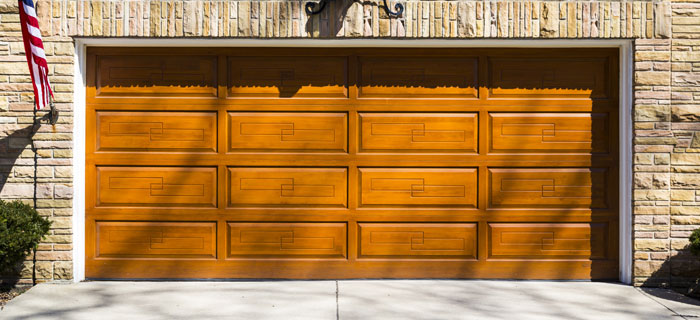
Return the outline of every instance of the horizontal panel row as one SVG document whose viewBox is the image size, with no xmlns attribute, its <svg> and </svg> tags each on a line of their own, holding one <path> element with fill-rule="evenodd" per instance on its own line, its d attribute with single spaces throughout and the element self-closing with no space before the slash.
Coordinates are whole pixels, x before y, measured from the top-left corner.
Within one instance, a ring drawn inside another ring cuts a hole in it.
<svg viewBox="0 0 700 320">
<path fill-rule="evenodd" d="M 418 99 L 433 98 L 474 99 L 479 97 L 478 61 L 476 57 L 424 56 L 360 56 L 357 61 L 357 83 L 352 83 L 349 77 L 349 56 L 246 56 L 226 57 L 226 79 L 220 79 L 217 75 L 219 59 L 215 55 L 98 55 L 96 59 L 96 96 L 101 97 L 218 97 L 217 86 L 227 86 L 227 98 L 349 98 L 349 86 L 358 86 L 358 98 L 379 98 Z M 609 62 L 607 57 L 526 57 L 490 57 L 487 64 L 489 98 L 521 98 L 558 97 L 570 99 L 606 98 L 610 96 L 608 71 Z"/>
<path fill-rule="evenodd" d="M 609 120 L 606 113 L 489 113 L 488 153 L 605 153 L 609 151 Z M 229 112 L 228 116 L 227 152 L 348 152 L 348 113 L 274 112 Z M 217 152 L 217 114 L 213 112 L 125 112 L 101 111 L 97 114 L 97 151 L 124 151 Z M 478 153 L 479 135 L 478 113 L 359 113 L 357 126 L 359 151 L 392 153 L 409 152 L 439 152 Z"/>
<path fill-rule="evenodd" d="M 110 167 L 98 166 L 96 170 L 97 178 L 96 207 L 217 207 L 217 167 Z M 228 167 L 227 172 L 227 206 L 232 207 L 348 207 L 348 168 L 258 167 Z M 609 192 L 608 171 L 604 168 L 488 168 L 488 186 L 489 208 L 606 208 Z M 361 207 L 446 207 L 477 208 L 478 168 L 358 168 L 358 201 Z"/>
<path fill-rule="evenodd" d="M 225 259 L 289 259 L 302 258 L 325 259 L 348 259 L 348 223 L 280 222 L 229 222 L 224 226 L 226 235 L 225 246 Z M 141 258 L 197 259 L 217 259 L 217 222 L 132 222 L 98 221 L 96 225 L 96 258 L 136 259 Z M 357 255 L 359 259 L 457 259 L 470 260 L 477 259 L 477 223 L 361 223 L 357 225 Z M 602 259 L 607 258 L 608 223 L 488 223 L 488 257 L 495 259 Z"/>
</svg>

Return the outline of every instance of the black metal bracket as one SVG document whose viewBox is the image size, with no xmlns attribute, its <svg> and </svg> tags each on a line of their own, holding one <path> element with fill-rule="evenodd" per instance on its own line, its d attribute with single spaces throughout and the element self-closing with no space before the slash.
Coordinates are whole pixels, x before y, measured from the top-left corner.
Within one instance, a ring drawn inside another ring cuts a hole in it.
<svg viewBox="0 0 700 320">
<path fill-rule="evenodd" d="M 305 10 L 308 16 L 309 15 L 314 15 L 319 13 L 324 9 L 326 5 L 328 0 L 320 0 L 317 4 L 313 2 L 307 2 L 305 5 Z"/>
<path fill-rule="evenodd" d="M 404 6 L 400 3 L 396 3 L 394 7 L 394 9 L 397 11 L 392 11 L 390 10 L 388 5 L 387 0 L 384 0 L 384 8 L 388 16 L 401 16 L 404 10 Z"/>
<path fill-rule="evenodd" d="M 319 13 L 326 7 L 326 3 L 333 0 L 321 0 L 317 3 L 313 2 L 307 2 L 305 5 L 305 10 L 308 15 L 314 15 Z M 396 17 L 401 16 L 404 10 L 404 6 L 400 3 L 397 3 L 394 7 L 395 11 L 391 10 L 388 5 L 387 0 L 383 0 L 384 3 L 383 8 L 388 16 L 392 16 Z"/>
<path fill-rule="evenodd" d="M 45 121 L 49 124 L 54 125 L 57 123 L 59 116 L 59 112 L 56 108 L 53 100 L 52 98 L 49 102 L 49 104 L 50 108 L 47 113 L 42 116 L 41 118 L 37 119 L 35 117 L 35 124 L 39 124 L 43 121 Z M 36 104 L 34 109 L 36 113 Z"/>
<path fill-rule="evenodd" d="M 52 99 L 50 102 L 50 109 L 48 115 L 49 124 L 54 125 L 57 123 L 59 116 L 59 112 L 56 108 L 54 103 Z"/>
</svg>

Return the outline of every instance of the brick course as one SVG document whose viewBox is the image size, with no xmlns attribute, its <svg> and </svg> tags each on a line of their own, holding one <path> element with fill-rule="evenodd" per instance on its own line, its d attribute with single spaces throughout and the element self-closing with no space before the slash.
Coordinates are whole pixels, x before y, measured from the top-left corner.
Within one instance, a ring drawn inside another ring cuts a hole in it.
<svg viewBox="0 0 700 320">
<path fill-rule="evenodd" d="M 323 13 L 309 18 L 304 11 L 304 1 L 162 1 L 38 0 L 38 9 L 58 107 L 62 116 L 56 126 L 43 125 L 33 137 L 38 158 L 38 211 L 54 220 L 52 231 L 37 253 L 37 276 L 43 281 L 72 278 L 72 151 L 73 37 L 293 38 L 457 38 L 470 39 L 501 38 L 634 39 L 634 124 L 633 179 L 634 281 L 636 285 L 687 284 L 700 274 L 700 260 L 687 254 L 685 249 L 688 234 L 700 224 L 700 3 L 657 1 L 402 1 L 406 10 L 401 18 L 389 18 L 379 7 L 380 1 L 331 1 Z M 33 192 L 33 152 L 31 148 L 32 96 L 23 49 L 15 0 L 0 0 L 0 164 L 1 198 L 30 200 Z M 28 262 L 23 271 L 25 278 L 31 274 Z"/>
</svg>

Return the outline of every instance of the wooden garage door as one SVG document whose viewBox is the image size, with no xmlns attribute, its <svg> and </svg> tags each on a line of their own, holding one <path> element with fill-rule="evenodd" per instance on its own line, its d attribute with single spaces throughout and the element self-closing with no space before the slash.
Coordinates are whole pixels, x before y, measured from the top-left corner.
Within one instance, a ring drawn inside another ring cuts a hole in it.
<svg viewBox="0 0 700 320">
<path fill-rule="evenodd" d="M 454 49 L 158 48 L 92 48 L 88 50 L 86 205 L 86 274 L 88 278 L 477 278 L 616 279 L 618 275 L 618 51 L 610 49 Z"/>
</svg>

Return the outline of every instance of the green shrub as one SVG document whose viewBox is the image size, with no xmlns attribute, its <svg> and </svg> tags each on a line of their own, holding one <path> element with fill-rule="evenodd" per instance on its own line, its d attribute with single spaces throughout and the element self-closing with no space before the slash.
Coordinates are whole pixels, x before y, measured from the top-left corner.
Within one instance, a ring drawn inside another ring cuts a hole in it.
<svg viewBox="0 0 700 320">
<path fill-rule="evenodd" d="M 7 202 L 0 199 L 0 271 L 7 271 L 11 270 L 31 252 L 48 232 L 51 224 L 49 220 L 39 215 L 35 209 L 30 206 L 19 201 Z"/>
<path fill-rule="evenodd" d="M 692 253 L 696 255 L 700 255 L 700 229 L 695 229 L 692 233 L 689 238 L 690 243 L 689 248 Z"/>
</svg>

